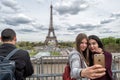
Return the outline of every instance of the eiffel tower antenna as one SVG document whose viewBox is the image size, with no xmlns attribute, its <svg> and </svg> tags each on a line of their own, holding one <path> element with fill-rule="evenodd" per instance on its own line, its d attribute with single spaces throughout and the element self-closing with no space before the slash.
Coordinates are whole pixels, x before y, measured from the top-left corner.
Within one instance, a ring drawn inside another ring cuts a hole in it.
<svg viewBox="0 0 120 80">
<path fill-rule="evenodd" d="M 52 6 L 52 2 L 54 1 L 51 0 L 51 4 Z"/>
<path fill-rule="evenodd" d="M 58 44 L 58 43 L 57 39 L 55 35 L 53 24 L 53 17 L 52 10 L 53 8 L 52 3 L 51 1 L 50 10 L 50 23 L 49 27 L 48 34 L 44 43 L 46 44 L 44 45 L 48 45 L 49 41 L 54 41 L 56 47 Z M 52 33 L 52 37 L 51 35 Z"/>
</svg>

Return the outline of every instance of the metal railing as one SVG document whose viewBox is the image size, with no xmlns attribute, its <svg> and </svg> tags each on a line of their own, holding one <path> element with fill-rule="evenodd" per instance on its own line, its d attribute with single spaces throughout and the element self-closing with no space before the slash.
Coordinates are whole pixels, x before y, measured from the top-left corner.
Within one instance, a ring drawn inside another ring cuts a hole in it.
<svg viewBox="0 0 120 80">
<path fill-rule="evenodd" d="M 64 70 L 64 68 L 68 60 L 68 57 L 66 56 L 45 56 L 41 57 L 42 58 L 32 60 L 32 61 L 34 68 L 34 74 L 26 79 L 27 80 L 62 80 L 62 74 Z M 120 58 L 117 57 L 116 59 L 116 56 L 113 60 L 113 63 L 114 67 L 112 71 L 113 72 L 113 76 L 114 80 L 120 80 L 120 76 L 119 78 L 120 74 L 120 70 L 119 66 Z"/>
</svg>

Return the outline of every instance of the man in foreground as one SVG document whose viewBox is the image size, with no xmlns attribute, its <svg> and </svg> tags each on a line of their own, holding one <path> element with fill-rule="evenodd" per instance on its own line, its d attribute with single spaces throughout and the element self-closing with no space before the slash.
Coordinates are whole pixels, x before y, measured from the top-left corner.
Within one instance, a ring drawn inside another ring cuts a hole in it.
<svg viewBox="0 0 120 80">
<path fill-rule="evenodd" d="M 14 72 L 16 80 L 25 80 L 25 78 L 33 74 L 34 70 L 33 72 L 33 67 L 30 60 L 30 57 L 27 51 L 21 49 L 19 50 L 9 59 L 15 61 L 15 68 L 16 66 L 15 70 L 15 74 Z M 0 56 L 2 56 L 6 57 L 10 52 L 16 48 L 16 46 L 15 45 L 17 40 L 15 31 L 11 29 L 7 28 L 8 29 L 4 29 L 1 33 L 1 40 L 2 44 L 0 46 Z"/>
</svg>

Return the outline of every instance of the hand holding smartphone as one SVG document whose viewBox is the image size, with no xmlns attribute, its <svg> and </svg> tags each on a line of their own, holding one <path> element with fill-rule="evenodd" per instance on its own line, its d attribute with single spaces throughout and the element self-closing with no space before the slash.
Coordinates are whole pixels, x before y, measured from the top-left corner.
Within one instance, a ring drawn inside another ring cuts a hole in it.
<svg viewBox="0 0 120 80">
<path fill-rule="evenodd" d="M 94 64 L 99 64 L 103 66 L 104 68 L 105 66 L 105 58 L 104 54 L 94 54 Z"/>
</svg>

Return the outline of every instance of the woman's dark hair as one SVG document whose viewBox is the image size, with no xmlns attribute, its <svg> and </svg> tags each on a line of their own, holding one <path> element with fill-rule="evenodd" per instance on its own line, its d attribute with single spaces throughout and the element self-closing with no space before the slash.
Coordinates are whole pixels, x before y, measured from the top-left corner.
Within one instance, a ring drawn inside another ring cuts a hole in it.
<svg viewBox="0 0 120 80">
<path fill-rule="evenodd" d="M 15 31 L 9 28 L 4 29 L 1 33 L 1 38 L 3 42 L 10 41 L 12 41 L 16 35 Z"/>
<path fill-rule="evenodd" d="M 88 40 L 92 39 L 96 41 L 98 44 L 99 48 L 101 48 L 104 52 L 104 47 L 102 43 L 102 42 L 98 36 L 94 35 L 90 35 L 88 38 Z M 91 67 L 93 64 L 93 58 L 92 57 L 93 55 L 91 51 L 89 51 L 89 59 L 90 63 L 89 61 L 90 65 Z"/>
<path fill-rule="evenodd" d="M 102 42 L 98 36 L 94 35 L 90 35 L 88 38 L 88 40 L 92 39 L 96 41 L 98 44 L 99 48 L 104 49 L 104 47 L 102 43 Z"/>
</svg>

